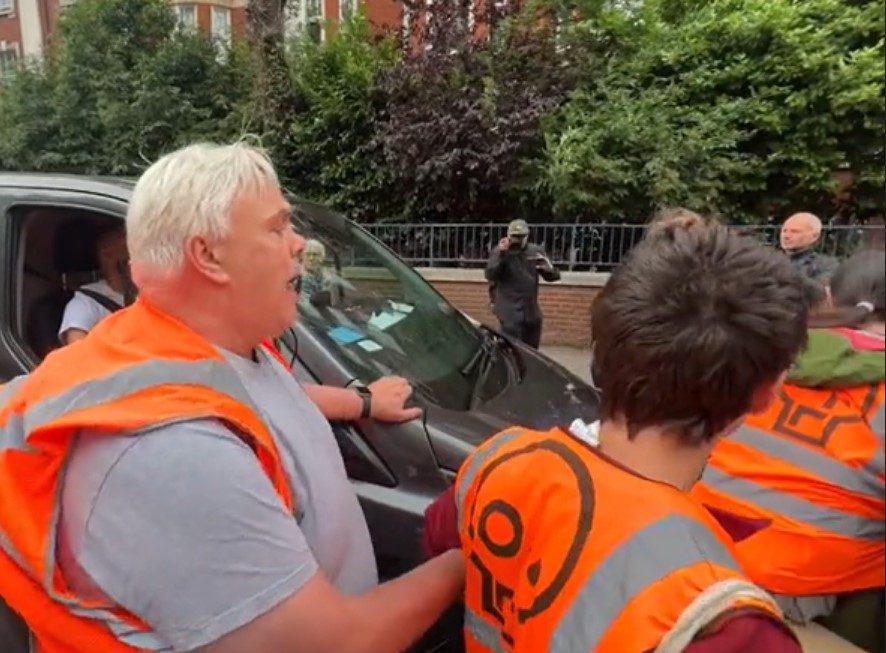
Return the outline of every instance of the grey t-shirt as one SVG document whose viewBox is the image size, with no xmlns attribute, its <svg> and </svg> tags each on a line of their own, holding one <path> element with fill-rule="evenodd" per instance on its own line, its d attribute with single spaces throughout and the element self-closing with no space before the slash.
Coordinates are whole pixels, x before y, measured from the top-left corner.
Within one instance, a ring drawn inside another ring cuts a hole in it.
<svg viewBox="0 0 886 653">
<path fill-rule="evenodd" d="M 251 449 L 220 422 L 204 420 L 163 427 L 137 437 L 83 433 L 73 454 L 63 488 L 57 555 L 62 572 L 74 591 L 88 599 L 112 600 L 148 623 L 170 651 L 191 651 L 214 641 L 260 616 L 293 594 L 320 569 L 342 593 L 359 594 L 378 584 L 375 560 L 367 526 L 328 422 L 285 368 L 262 351 L 257 362 L 226 354 L 274 434 L 295 494 L 296 519 L 286 511 Z"/>
</svg>

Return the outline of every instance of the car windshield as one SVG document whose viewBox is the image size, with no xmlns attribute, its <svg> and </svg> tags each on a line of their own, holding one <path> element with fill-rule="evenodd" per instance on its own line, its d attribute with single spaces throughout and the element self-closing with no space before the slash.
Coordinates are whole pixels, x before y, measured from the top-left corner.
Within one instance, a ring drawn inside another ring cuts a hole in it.
<svg viewBox="0 0 886 653">
<path fill-rule="evenodd" d="M 296 229 L 306 240 L 303 261 L 302 289 L 299 300 L 299 323 L 326 346 L 329 351 L 365 384 L 387 375 L 396 374 L 406 377 L 427 400 L 449 409 L 464 410 L 469 406 L 478 380 L 471 363 L 484 346 L 484 333 L 449 303 L 420 275 L 360 227 L 329 209 L 312 203 L 294 201 L 293 221 Z"/>
</svg>

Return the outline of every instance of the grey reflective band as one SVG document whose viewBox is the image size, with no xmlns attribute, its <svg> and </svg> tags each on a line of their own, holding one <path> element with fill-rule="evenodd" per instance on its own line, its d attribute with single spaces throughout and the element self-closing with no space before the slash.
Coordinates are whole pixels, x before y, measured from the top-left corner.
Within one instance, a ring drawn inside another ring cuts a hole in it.
<svg viewBox="0 0 886 653">
<path fill-rule="evenodd" d="M 493 456 L 497 454 L 502 448 L 517 439 L 522 434 L 518 431 L 512 431 L 498 434 L 482 448 L 477 450 L 468 460 L 462 470 L 456 489 L 456 497 L 457 507 L 460 515 L 469 489 L 473 483 L 477 474 Z"/>
<path fill-rule="evenodd" d="M 475 612 L 467 606 L 465 610 L 464 624 L 465 628 L 477 642 L 493 653 L 508 653 L 508 649 L 504 645 L 501 640 L 499 629 L 490 623 L 484 620 Z"/>
<path fill-rule="evenodd" d="M 24 415 L 12 414 L 7 423 L 0 428 L 0 449 L 4 440 L 10 440 L 5 432 L 13 427 L 16 420 L 22 422 L 16 426 L 27 434 L 72 412 L 118 400 L 135 393 L 170 384 L 204 387 L 226 395 L 254 409 L 252 402 L 234 370 L 223 361 L 205 359 L 192 362 L 164 360 L 153 360 L 126 367 L 112 374 L 80 384 L 29 407 Z"/>
<path fill-rule="evenodd" d="M 805 446 L 799 442 L 746 425 L 742 425 L 727 437 L 730 441 L 737 442 L 791 465 L 805 470 L 832 485 L 852 493 L 864 495 L 881 500 L 883 499 L 883 483 L 872 470 L 860 471 L 830 456 L 824 449 Z"/>
<path fill-rule="evenodd" d="M 825 506 L 782 492 L 776 491 L 748 480 L 729 475 L 710 465 L 704 474 L 703 482 L 721 492 L 738 498 L 751 504 L 809 526 L 832 534 L 849 538 L 875 541 L 883 538 L 886 533 L 883 519 L 866 518 Z"/>
<path fill-rule="evenodd" d="M 592 653 L 628 605 L 648 588 L 676 571 L 698 563 L 708 563 L 740 573 L 740 568 L 728 550 L 703 523 L 677 514 L 672 514 L 655 521 L 636 532 L 610 554 L 592 573 L 558 624 L 546 653 Z M 471 457 L 464 468 L 455 492 L 460 521 L 468 507 L 465 502 L 469 490 L 481 471 L 504 447 L 521 437 L 519 432 L 509 432 L 498 436 Z M 492 618 L 486 619 L 469 606 L 465 612 L 465 628 L 476 641 L 493 653 L 506 653 L 509 649 L 502 640 L 500 628 Z"/>
<path fill-rule="evenodd" d="M 32 432 L 74 412 L 117 401 L 135 393 L 170 385 L 202 387 L 227 396 L 251 409 L 255 415 L 260 415 L 234 370 L 223 360 L 204 359 L 194 362 L 162 360 L 147 361 L 126 367 L 104 377 L 85 382 L 32 405 L 23 413 L 7 413 L 7 422 L 0 427 L 0 454 L 8 450 L 27 452 L 34 451 L 27 441 Z M 24 563 L 24 557 L 12 545 L 7 533 L 0 530 L 0 548 L 28 574 L 40 581 L 50 597 L 75 615 L 98 622 L 108 628 L 120 642 L 137 649 L 156 652 L 172 650 L 153 633 L 139 630 L 106 609 L 83 607 L 77 601 L 55 593 L 53 577 L 56 567 L 55 552 L 60 502 L 57 496 L 47 544 L 45 578 L 37 579 L 33 570 Z M 0 389 L 0 411 L 4 408 L 25 377 L 18 377 Z M 56 488 L 61 489 L 67 464 L 65 460 Z M 138 431 L 146 431 L 161 425 L 160 421 L 142 426 Z"/>
<path fill-rule="evenodd" d="M 549 653 L 568 653 L 595 651 L 606 634 L 632 602 L 647 589 L 673 573 L 699 563 L 711 563 L 740 574 L 740 568 L 728 550 L 704 524 L 679 514 L 670 514 L 635 532 L 617 548 L 598 566 L 587 580 L 557 626 L 552 639 Z M 712 572 L 712 580 L 720 575 Z"/>
<path fill-rule="evenodd" d="M 671 514 L 636 532 L 610 554 L 591 574 L 555 628 L 547 653 L 560 653 L 593 652 L 629 605 L 647 589 L 675 572 L 700 563 L 707 563 L 741 573 L 739 566 L 726 548 L 706 526 L 692 519 L 676 514 Z M 468 607 L 465 613 L 465 627 L 474 639 L 494 653 L 504 653 L 508 650 L 502 642 L 499 629 L 490 621 L 486 620 Z"/>
<path fill-rule="evenodd" d="M 835 508 L 822 505 L 732 474 L 711 463 L 704 472 L 702 482 L 713 489 L 810 527 L 848 538 L 868 540 L 882 539 L 886 533 L 886 527 L 882 518 L 867 518 Z M 881 449 L 864 469 L 855 469 L 831 457 L 822 450 L 816 450 L 766 431 L 743 425 L 730 435 L 730 439 L 790 465 L 807 470 L 833 486 L 849 493 L 860 494 L 881 502 L 884 497 L 884 483 L 876 470 L 884 465 Z"/>
<path fill-rule="evenodd" d="M 881 401 L 877 407 L 870 421 L 871 428 L 878 439 L 881 446 L 886 446 L 886 411 L 886 402 Z"/>
</svg>

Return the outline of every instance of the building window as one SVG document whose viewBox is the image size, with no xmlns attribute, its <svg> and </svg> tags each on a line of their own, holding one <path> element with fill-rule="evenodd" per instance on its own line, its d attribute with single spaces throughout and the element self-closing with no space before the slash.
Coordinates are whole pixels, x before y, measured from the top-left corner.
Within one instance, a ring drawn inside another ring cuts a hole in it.
<svg viewBox="0 0 886 653">
<path fill-rule="evenodd" d="M 12 14 L 14 10 L 14 0 L 0 0 L 0 16 L 7 16 Z"/>
<path fill-rule="evenodd" d="M 285 29 L 288 38 L 305 37 L 316 43 L 322 42 L 325 37 L 323 0 L 296 0 L 286 4 Z"/>
<path fill-rule="evenodd" d="M 18 69 L 19 57 L 18 45 L 14 43 L 0 42 L 0 80 L 7 78 L 13 74 Z"/>
<path fill-rule="evenodd" d="M 213 37 L 216 41 L 225 45 L 229 45 L 231 41 L 232 31 L 232 14 L 230 9 L 226 7 L 213 6 L 211 14 L 211 32 Z"/>
<path fill-rule="evenodd" d="M 183 31 L 195 31 L 198 29 L 197 16 L 197 9 L 195 4 L 179 4 L 174 6 L 174 10 L 177 20 L 177 28 Z"/>
<path fill-rule="evenodd" d="M 339 0 L 339 17 L 342 22 L 354 16 L 357 12 L 358 0 Z"/>
</svg>

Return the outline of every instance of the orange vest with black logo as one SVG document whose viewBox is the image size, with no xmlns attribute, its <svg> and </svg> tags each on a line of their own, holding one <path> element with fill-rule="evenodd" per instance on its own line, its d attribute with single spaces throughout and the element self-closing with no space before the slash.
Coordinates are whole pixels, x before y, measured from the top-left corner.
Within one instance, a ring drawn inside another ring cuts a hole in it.
<svg viewBox="0 0 886 653">
<path fill-rule="evenodd" d="M 292 510 L 294 498 L 273 437 L 263 423 L 233 368 L 227 364 L 222 355 L 203 338 L 142 300 L 106 318 L 82 340 L 51 353 L 32 374 L 14 379 L 0 389 L 0 595 L 31 629 L 38 653 L 125 653 L 166 649 L 146 624 L 124 610 L 99 606 L 74 595 L 67 586 L 55 557 L 61 490 L 65 477 L 66 463 L 80 429 L 137 435 L 159 425 L 194 419 L 220 419 L 249 444 L 287 509 Z"/>
<path fill-rule="evenodd" d="M 705 504 L 752 519 L 767 520 L 771 525 L 736 545 L 739 557 L 754 581 L 771 592 L 793 596 L 833 594 L 883 586 L 886 573 L 884 513 L 884 384 L 835 390 L 804 388 L 785 384 L 765 413 L 749 416 L 716 446 L 701 482 L 693 489 L 693 496 Z"/>
<path fill-rule="evenodd" d="M 704 594 L 729 582 L 746 580 L 732 553 L 732 542 L 716 521 L 676 488 L 639 477 L 606 460 L 590 446 L 558 428 L 544 433 L 517 429 L 498 435 L 483 445 L 461 468 L 456 485 L 460 538 L 467 563 L 465 630 L 468 653 L 645 653 L 655 649 L 674 630 L 682 616 Z M 735 600 L 723 609 L 756 608 L 780 620 L 780 612 L 769 597 Z"/>
</svg>

